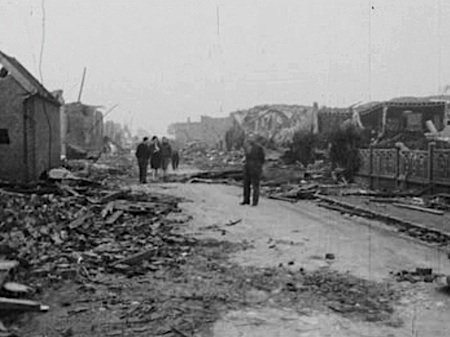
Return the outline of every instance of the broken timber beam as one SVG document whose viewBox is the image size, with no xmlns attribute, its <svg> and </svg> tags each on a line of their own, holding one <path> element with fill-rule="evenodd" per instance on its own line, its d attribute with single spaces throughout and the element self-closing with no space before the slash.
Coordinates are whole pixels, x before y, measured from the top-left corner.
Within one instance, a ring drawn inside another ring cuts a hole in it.
<svg viewBox="0 0 450 337">
<path fill-rule="evenodd" d="M 278 195 L 271 195 L 267 198 L 271 199 L 283 201 L 294 203 L 298 202 L 296 201 L 298 200 L 293 199 Z"/>
<path fill-rule="evenodd" d="M 48 307 L 43 305 L 38 302 L 28 300 L 18 299 L 14 299 L 2 297 L 0 297 L 0 310 L 7 310 L 32 311 L 37 312 L 48 311 L 49 309 Z"/>
<path fill-rule="evenodd" d="M 146 260 L 153 256 L 157 251 L 157 249 L 153 248 L 148 250 L 147 250 L 133 255 L 129 257 L 122 259 L 112 264 L 114 265 L 111 266 L 121 265 L 125 264 L 126 265 L 134 265 L 138 264 L 144 260 Z"/>
<path fill-rule="evenodd" d="M 393 205 L 397 207 L 414 210 L 422 212 L 424 212 L 436 215 L 444 215 L 444 212 L 442 211 L 424 207 L 419 206 L 415 205 L 406 204 L 400 203 L 394 203 Z"/>
<path fill-rule="evenodd" d="M 110 216 L 106 219 L 105 224 L 110 225 L 114 224 L 114 222 L 118 220 L 123 213 L 123 211 L 116 211 Z"/>
</svg>

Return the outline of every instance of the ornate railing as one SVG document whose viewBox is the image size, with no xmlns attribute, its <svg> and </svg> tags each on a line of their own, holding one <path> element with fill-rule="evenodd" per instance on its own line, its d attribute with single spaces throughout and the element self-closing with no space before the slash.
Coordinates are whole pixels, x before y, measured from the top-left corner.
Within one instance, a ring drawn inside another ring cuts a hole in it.
<svg viewBox="0 0 450 337">
<path fill-rule="evenodd" d="M 393 179 L 397 182 L 405 181 L 414 183 L 425 184 L 433 184 L 446 185 L 450 186 L 450 150 L 439 150 L 435 149 L 434 144 L 430 144 L 428 150 L 420 150 L 402 151 L 396 148 L 388 149 L 378 149 L 374 148 L 364 149 L 360 149 L 361 166 L 357 175 L 373 178 L 380 178 Z"/>
</svg>

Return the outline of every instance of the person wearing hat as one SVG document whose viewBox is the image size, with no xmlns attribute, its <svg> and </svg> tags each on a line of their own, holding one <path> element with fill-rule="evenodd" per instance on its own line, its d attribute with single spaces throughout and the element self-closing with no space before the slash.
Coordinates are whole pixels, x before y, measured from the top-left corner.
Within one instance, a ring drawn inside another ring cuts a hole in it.
<svg viewBox="0 0 450 337">
<path fill-rule="evenodd" d="M 136 152 L 135 154 L 138 162 L 139 172 L 139 182 L 145 184 L 146 182 L 148 165 L 150 156 L 150 150 L 148 142 L 148 137 L 144 137 L 142 142 L 137 146 Z"/>
<path fill-rule="evenodd" d="M 250 205 L 251 189 L 253 190 L 252 206 L 258 206 L 259 196 L 260 182 L 262 174 L 262 168 L 265 161 L 265 156 L 264 149 L 257 143 L 254 134 L 249 134 L 246 138 L 244 145 L 245 158 L 245 162 L 243 172 L 243 201 L 239 204 L 244 205 Z"/>
</svg>

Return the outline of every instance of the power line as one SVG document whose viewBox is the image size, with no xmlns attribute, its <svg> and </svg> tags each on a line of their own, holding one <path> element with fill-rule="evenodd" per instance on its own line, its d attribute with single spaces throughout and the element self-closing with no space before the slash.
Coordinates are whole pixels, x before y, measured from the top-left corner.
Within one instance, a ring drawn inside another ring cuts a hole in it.
<svg viewBox="0 0 450 337">
<path fill-rule="evenodd" d="M 44 82 L 43 78 L 42 69 L 42 63 L 44 50 L 46 31 L 46 19 L 45 4 L 45 0 L 41 0 L 42 18 L 42 35 L 40 52 L 39 61 L 39 72 L 41 83 L 43 83 Z"/>
</svg>

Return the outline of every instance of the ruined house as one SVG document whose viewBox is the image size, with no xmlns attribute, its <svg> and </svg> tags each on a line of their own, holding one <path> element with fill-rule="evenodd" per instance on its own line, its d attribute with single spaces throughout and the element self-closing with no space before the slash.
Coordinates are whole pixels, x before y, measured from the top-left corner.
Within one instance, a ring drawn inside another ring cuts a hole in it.
<svg viewBox="0 0 450 337">
<path fill-rule="evenodd" d="M 0 52 L 0 179 L 16 182 L 28 182 L 37 180 L 45 171 L 60 165 L 61 149 L 60 120 L 60 103 L 32 74 L 15 59 Z"/>
<path fill-rule="evenodd" d="M 407 132 L 414 132 L 423 133 L 428 131 L 427 122 L 431 121 L 436 129 L 441 132 L 447 124 L 448 119 L 447 112 L 447 103 L 444 101 L 415 101 L 393 101 L 383 102 L 373 105 L 366 109 L 359 112 L 359 118 L 364 129 L 365 133 L 369 134 L 373 137 L 391 138 L 397 135 Z"/>
<path fill-rule="evenodd" d="M 64 104 L 65 133 L 64 142 L 67 149 L 67 157 L 72 158 L 85 153 L 97 153 L 101 151 L 103 146 L 103 115 L 97 106 L 88 105 L 78 102 Z"/>
<path fill-rule="evenodd" d="M 250 132 L 271 140 L 282 143 L 291 139 L 295 131 L 302 128 L 310 129 L 313 133 L 317 131 L 317 111 L 312 107 L 292 105 L 269 105 L 265 106 L 257 106 L 248 110 L 239 111 L 231 113 L 234 128 L 240 128 L 246 133 Z"/>
</svg>

